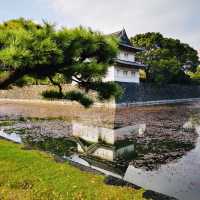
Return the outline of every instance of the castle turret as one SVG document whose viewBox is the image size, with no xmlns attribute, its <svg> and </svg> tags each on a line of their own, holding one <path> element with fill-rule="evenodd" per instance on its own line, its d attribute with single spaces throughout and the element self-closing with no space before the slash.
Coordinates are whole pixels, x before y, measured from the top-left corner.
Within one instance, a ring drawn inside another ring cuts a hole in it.
<svg viewBox="0 0 200 200">
<path fill-rule="evenodd" d="M 139 52 L 144 51 L 144 49 L 135 47 L 132 45 L 129 39 L 125 30 L 126 29 L 121 30 L 121 31 L 111 34 L 119 39 L 119 45 L 120 51 L 116 59 L 115 60 L 115 64 L 109 68 L 108 73 L 104 81 L 128 82 L 129 83 L 139 83 L 140 81 L 139 69 L 145 69 L 146 65 L 136 61 L 135 56 L 136 53 Z"/>
</svg>

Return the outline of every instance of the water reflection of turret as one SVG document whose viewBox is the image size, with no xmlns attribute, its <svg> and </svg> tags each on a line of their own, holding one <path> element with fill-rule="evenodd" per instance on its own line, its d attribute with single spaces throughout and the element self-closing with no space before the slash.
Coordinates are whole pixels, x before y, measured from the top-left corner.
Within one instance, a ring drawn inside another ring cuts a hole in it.
<svg viewBox="0 0 200 200">
<path fill-rule="evenodd" d="M 73 123 L 72 124 L 72 136 L 78 139 L 77 141 L 78 147 L 78 151 L 85 154 L 103 159 L 110 161 L 131 157 L 133 158 L 135 150 L 135 142 L 133 139 L 132 141 L 133 135 L 140 135 L 144 133 L 145 131 L 145 125 L 140 124 L 142 125 L 129 126 L 121 128 L 114 129 L 102 127 L 88 125 L 75 122 Z"/>
</svg>

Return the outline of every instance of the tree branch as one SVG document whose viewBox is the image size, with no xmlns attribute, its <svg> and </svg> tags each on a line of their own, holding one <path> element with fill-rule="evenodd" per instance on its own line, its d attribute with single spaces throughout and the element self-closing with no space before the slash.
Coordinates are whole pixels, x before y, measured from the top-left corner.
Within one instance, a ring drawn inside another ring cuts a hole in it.
<svg viewBox="0 0 200 200">
<path fill-rule="evenodd" d="M 14 83 L 19 79 L 23 77 L 27 72 L 26 70 L 17 70 L 15 71 L 10 73 L 8 77 L 2 80 L 0 80 L 0 89 L 7 89 L 9 85 L 13 84 Z"/>
<path fill-rule="evenodd" d="M 48 78 L 52 84 L 58 87 L 59 89 L 59 93 L 63 96 L 62 88 L 61 84 L 57 83 L 59 82 L 54 81 L 52 77 L 50 76 L 48 76 Z"/>
</svg>

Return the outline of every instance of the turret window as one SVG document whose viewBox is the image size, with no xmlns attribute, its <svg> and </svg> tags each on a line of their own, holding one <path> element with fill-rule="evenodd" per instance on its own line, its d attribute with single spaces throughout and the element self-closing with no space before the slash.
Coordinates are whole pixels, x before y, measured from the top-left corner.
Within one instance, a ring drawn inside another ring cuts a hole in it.
<svg viewBox="0 0 200 200">
<path fill-rule="evenodd" d="M 123 75 L 126 76 L 128 75 L 128 71 L 123 71 Z"/>
<path fill-rule="evenodd" d="M 129 56 L 128 52 L 124 52 L 124 56 L 127 57 Z"/>
</svg>

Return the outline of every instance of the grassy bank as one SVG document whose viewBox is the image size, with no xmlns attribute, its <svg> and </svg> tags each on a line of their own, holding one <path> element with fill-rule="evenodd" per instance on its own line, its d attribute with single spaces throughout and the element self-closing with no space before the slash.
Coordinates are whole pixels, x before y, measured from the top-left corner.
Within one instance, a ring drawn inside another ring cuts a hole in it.
<svg viewBox="0 0 200 200">
<path fill-rule="evenodd" d="M 50 200 L 87 199 L 95 200 L 97 199 L 102 200 L 111 199 L 115 200 L 119 199 L 138 200 L 142 199 L 143 190 L 134 190 L 129 188 L 125 188 L 105 185 L 103 182 L 104 178 L 103 176 L 96 175 L 89 173 L 80 171 L 80 170 L 66 163 L 56 163 L 52 157 L 45 153 L 33 150 L 23 150 L 23 146 L 11 143 L 0 139 L 0 200 Z"/>
</svg>

